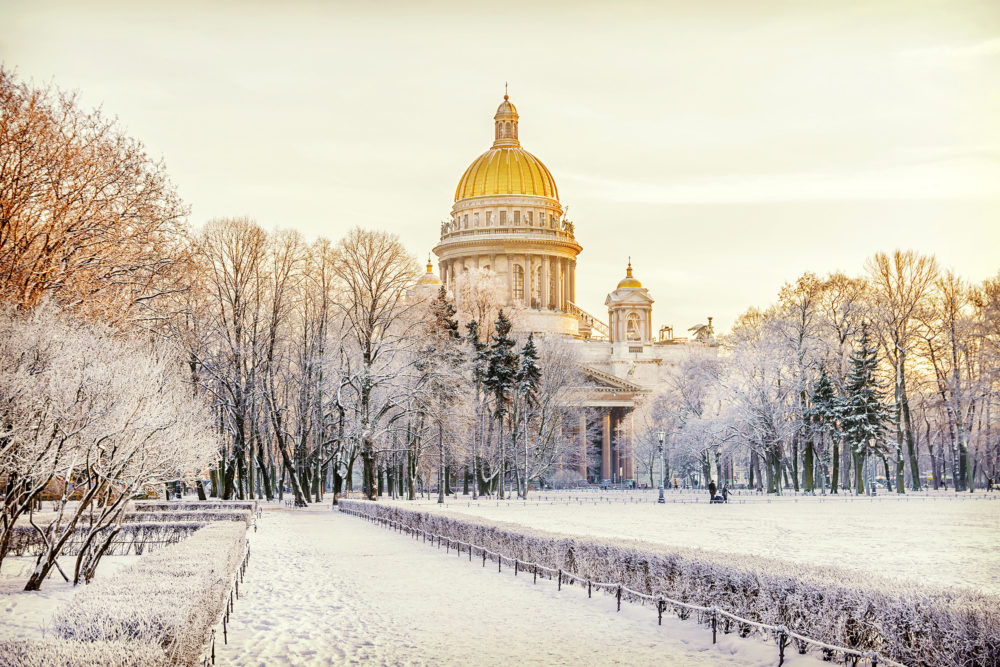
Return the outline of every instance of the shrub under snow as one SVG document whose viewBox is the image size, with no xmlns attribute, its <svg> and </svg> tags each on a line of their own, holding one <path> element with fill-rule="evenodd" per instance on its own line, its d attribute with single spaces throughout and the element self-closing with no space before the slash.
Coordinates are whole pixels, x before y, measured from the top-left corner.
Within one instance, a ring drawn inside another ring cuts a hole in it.
<svg viewBox="0 0 1000 667">
<path fill-rule="evenodd" d="M 246 525 L 239 522 L 217 522 L 206 526 L 184 541 L 143 557 L 139 562 L 108 579 L 97 581 L 78 594 L 55 615 L 54 626 L 56 634 L 63 639 L 97 643 L 112 652 L 122 642 L 144 646 L 151 645 L 159 648 L 164 662 L 183 665 L 195 665 L 213 626 L 221 615 L 233 577 L 244 555 Z M 110 659 L 96 661 L 102 664 L 120 664 Z M 155 661 L 144 660 L 144 665 Z"/>
<path fill-rule="evenodd" d="M 521 560 L 555 568 L 595 582 L 615 582 L 647 594 L 660 595 L 695 604 L 716 607 L 752 621 L 785 626 L 798 633 L 828 643 L 864 651 L 874 651 L 907 665 L 1000 665 L 1000 599 L 966 590 L 944 590 L 902 583 L 869 574 L 809 566 L 760 557 L 714 553 L 693 549 L 676 549 L 635 541 L 569 537 L 499 522 L 463 520 L 376 503 L 341 500 L 340 507 L 484 547 Z M 719 623 L 722 631 L 749 634 L 752 627 L 734 624 Z"/>
<path fill-rule="evenodd" d="M 66 639 L 49 637 L 41 640 L 10 640 L 0 639 L 0 654 L 3 658 L 3 664 L 10 667 L 92 667 L 96 665 L 112 665 L 116 667 L 140 667 L 160 665 L 166 662 L 164 653 L 160 647 L 147 642 L 107 642 L 85 643 Z"/>
</svg>

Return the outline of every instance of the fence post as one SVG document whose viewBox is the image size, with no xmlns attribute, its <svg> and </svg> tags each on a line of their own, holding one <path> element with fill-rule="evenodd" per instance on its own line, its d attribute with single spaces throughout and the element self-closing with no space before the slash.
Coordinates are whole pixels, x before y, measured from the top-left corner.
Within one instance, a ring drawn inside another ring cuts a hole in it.
<svg viewBox="0 0 1000 667">
<path fill-rule="evenodd" d="M 784 658 L 785 648 L 787 641 L 787 635 L 784 627 L 782 626 L 780 630 L 779 641 L 779 667 L 783 664 Z"/>
<path fill-rule="evenodd" d="M 515 571 L 514 573 L 516 577 L 518 575 L 519 567 L 519 559 L 515 558 Z"/>
<path fill-rule="evenodd" d="M 871 658 L 871 666 L 873 667 L 877 667 L 878 665 L 878 654 L 876 653 L 872 653 Z"/>
<path fill-rule="evenodd" d="M 562 570 L 563 569 L 559 568 L 558 573 L 558 583 L 557 590 L 561 591 L 562 575 Z"/>
<path fill-rule="evenodd" d="M 228 643 L 227 636 L 227 627 L 226 618 L 224 618 L 223 621 L 224 645 Z"/>
<path fill-rule="evenodd" d="M 717 615 L 716 608 L 712 607 L 712 624 L 713 640 L 713 644 L 715 644 L 717 640 Z"/>
<path fill-rule="evenodd" d="M 620 611 L 621 607 L 622 589 L 622 586 L 623 585 L 619 584 L 617 590 L 617 611 L 621 612 Z"/>
<path fill-rule="evenodd" d="M 592 598 L 592 584 L 591 580 L 588 579 L 588 598 Z"/>
<path fill-rule="evenodd" d="M 533 583 L 537 585 L 537 564 L 533 564 Z"/>
<path fill-rule="evenodd" d="M 498 573 L 501 572 L 502 560 L 502 555 L 498 553 Z"/>
<path fill-rule="evenodd" d="M 482 552 L 483 564 L 483 568 L 485 568 L 486 561 L 486 557 L 487 557 L 485 548 L 483 548 Z"/>
<path fill-rule="evenodd" d="M 662 625 L 662 618 L 664 606 L 664 601 L 661 599 L 657 599 L 658 621 L 658 625 Z"/>
</svg>

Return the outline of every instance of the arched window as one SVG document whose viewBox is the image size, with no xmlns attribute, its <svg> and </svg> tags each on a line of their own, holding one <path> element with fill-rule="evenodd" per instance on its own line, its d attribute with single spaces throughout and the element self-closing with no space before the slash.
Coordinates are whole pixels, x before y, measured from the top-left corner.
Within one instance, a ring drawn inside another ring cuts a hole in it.
<svg viewBox="0 0 1000 667">
<path fill-rule="evenodd" d="M 628 314 L 626 322 L 626 339 L 629 341 L 638 341 L 642 339 L 640 318 L 638 314 L 633 312 Z"/>
<path fill-rule="evenodd" d="M 558 282 L 556 272 L 552 271 L 550 274 L 549 297 L 549 303 L 548 305 L 550 309 L 555 310 L 559 308 L 559 303 L 560 301 L 558 291 Z"/>
<path fill-rule="evenodd" d="M 463 229 L 468 229 L 468 215 L 464 215 L 463 218 L 463 226 L 462 224 Z"/>
<path fill-rule="evenodd" d="M 523 301 L 524 297 L 524 269 L 519 265 L 513 265 L 513 298 L 519 301 Z"/>
</svg>

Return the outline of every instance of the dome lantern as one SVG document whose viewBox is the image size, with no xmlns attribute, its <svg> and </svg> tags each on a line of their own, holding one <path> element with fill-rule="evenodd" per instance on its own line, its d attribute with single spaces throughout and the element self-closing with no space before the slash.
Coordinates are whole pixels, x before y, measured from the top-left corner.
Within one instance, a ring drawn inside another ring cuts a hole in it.
<svg viewBox="0 0 1000 667">
<path fill-rule="evenodd" d="M 633 271 L 631 265 L 630 256 L 625 277 L 618 283 L 617 288 L 642 288 L 642 283 L 633 276 Z"/>
<path fill-rule="evenodd" d="M 505 84 L 505 90 L 504 101 L 500 104 L 494 117 L 495 125 L 495 140 L 492 147 L 501 147 L 508 146 L 519 147 L 520 145 L 518 138 L 518 114 L 516 108 L 509 100 Z"/>
<path fill-rule="evenodd" d="M 424 286 L 438 286 L 442 285 L 442 282 L 437 275 L 434 274 L 433 267 L 430 257 L 428 257 L 428 261 L 426 267 L 426 273 L 417 280 L 417 285 Z"/>
</svg>

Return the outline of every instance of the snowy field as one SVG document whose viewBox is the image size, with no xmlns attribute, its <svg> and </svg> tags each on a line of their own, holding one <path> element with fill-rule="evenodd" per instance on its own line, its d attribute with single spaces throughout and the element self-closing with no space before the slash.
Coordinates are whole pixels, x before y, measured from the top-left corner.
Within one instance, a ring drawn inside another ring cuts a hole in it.
<svg viewBox="0 0 1000 667">
<path fill-rule="evenodd" d="M 519 524 L 558 533 L 634 539 L 673 546 L 694 547 L 717 552 L 757 555 L 822 566 L 838 566 L 941 587 L 961 586 L 1000 595 L 1000 494 L 959 495 L 942 493 L 907 494 L 901 498 L 892 493 L 875 497 L 787 496 L 775 499 L 757 495 L 735 496 L 728 505 L 707 504 L 707 492 L 666 491 L 667 505 L 656 505 L 656 490 L 648 491 L 573 491 L 536 493 L 524 501 L 471 500 L 471 496 L 451 496 L 443 508 L 436 503 L 436 497 L 399 504 L 403 507 Z"/>
<path fill-rule="evenodd" d="M 777 647 L 757 640 L 720 635 L 719 644 L 712 646 L 710 630 L 665 614 L 663 626 L 657 626 L 655 608 L 626 605 L 616 614 L 614 597 L 599 595 L 588 601 L 585 590 L 567 586 L 560 592 L 552 582 L 533 584 L 530 575 L 517 577 L 454 555 L 323 506 L 296 511 L 269 505 L 258 532 L 251 534 L 251 561 L 229 629 L 229 645 L 217 642 L 218 664 L 246 665 L 323 664 L 571 664 L 604 665 L 667 664 L 702 665 L 776 665 Z M 789 655 L 788 665 L 822 664 L 810 656 Z"/>
</svg>

